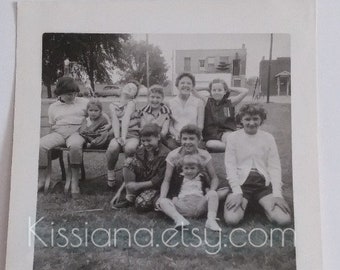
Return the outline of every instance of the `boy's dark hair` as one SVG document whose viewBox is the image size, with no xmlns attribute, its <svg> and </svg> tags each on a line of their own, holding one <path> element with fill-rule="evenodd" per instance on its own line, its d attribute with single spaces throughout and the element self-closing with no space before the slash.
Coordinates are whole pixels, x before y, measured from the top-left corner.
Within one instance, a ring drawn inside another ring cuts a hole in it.
<svg viewBox="0 0 340 270">
<path fill-rule="evenodd" d="M 103 110 L 102 105 L 102 103 L 97 99 L 92 99 L 87 103 L 87 107 L 86 110 L 87 110 L 89 109 L 91 105 L 97 106 L 100 110 L 101 111 Z"/>
<path fill-rule="evenodd" d="M 181 129 L 180 134 L 180 139 L 182 136 L 182 134 L 186 133 L 184 134 L 196 135 L 199 140 L 202 138 L 202 134 L 200 129 L 195 125 L 191 124 L 189 124 L 185 126 Z"/>
<path fill-rule="evenodd" d="M 176 79 L 175 86 L 178 87 L 179 83 L 180 80 L 184 77 L 188 77 L 192 82 L 193 86 L 195 86 L 195 79 L 194 75 L 188 72 L 184 72 L 180 74 L 179 74 Z"/>
<path fill-rule="evenodd" d="M 63 77 L 59 78 L 56 85 L 56 89 L 54 91 L 55 95 L 58 96 L 63 95 L 61 94 L 75 93 L 79 93 L 80 91 L 79 87 L 75 80 L 73 78 L 69 77 Z"/>
<path fill-rule="evenodd" d="M 213 79 L 209 84 L 209 90 L 211 93 L 212 85 L 216 83 L 221 83 L 223 85 L 224 89 L 228 94 L 229 90 L 227 83 L 222 79 L 216 78 L 218 79 Z"/>
<path fill-rule="evenodd" d="M 156 85 L 152 85 L 149 90 L 148 93 L 149 96 L 152 93 L 156 93 L 162 95 L 163 98 L 164 96 L 164 88 L 160 85 L 154 84 Z"/>
<path fill-rule="evenodd" d="M 257 104 L 244 104 L 240 109 L 236 117 L 236 120 L 238 124 L 241 124 L 241 121 L 244 116 L 248 114 L 249 115 L 253 116 L 255 115 L 259 115 L 261 119 L 261 125 L 267 116 L 267 114 L 265 110 L 261 105 Z"/>
<path fill-rule="evenodd" d="M 161 129 L 157 124 L 153 123 L 151 123 L 144 125 L 144 126 L 140 131 L 140 137 L 147 137 L 151 136 L 158 137 L 160 135 Z"/>
</svg>

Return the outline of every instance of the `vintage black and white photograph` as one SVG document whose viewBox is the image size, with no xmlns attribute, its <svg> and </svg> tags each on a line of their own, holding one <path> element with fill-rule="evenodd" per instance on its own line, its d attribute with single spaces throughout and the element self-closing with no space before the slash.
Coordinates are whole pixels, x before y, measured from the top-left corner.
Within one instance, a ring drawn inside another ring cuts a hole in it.
<svg viewBox="0 0 340 270">
<path fill-rule="evenodd" d="M 43 33 L 42 40 L 41 117 L 36 221 L 32 226 L 35 230 L 34 269 L 209 269 L 296 269 L 294 233 L 291 116 L 291 71 L 290 35 L 274 33 L 260 34 L 175 34 Z"/>
<path fill-rule="evenodd" d="M 11 191 L 7 253 L 7 269 L 178 269 L 287 270 L 320 269 L 321 244 L 316 132 L 315 31 L 312 5 L 288 0 L 285 5 L 244 3 L 207 3 L 199 0 L 193 5 L 183 5 L 179 0 L 167 5 L 156 2 L 118 1 L 103 3 L 21 3 L 18 9 L 16 84 Z"/>
</svg>

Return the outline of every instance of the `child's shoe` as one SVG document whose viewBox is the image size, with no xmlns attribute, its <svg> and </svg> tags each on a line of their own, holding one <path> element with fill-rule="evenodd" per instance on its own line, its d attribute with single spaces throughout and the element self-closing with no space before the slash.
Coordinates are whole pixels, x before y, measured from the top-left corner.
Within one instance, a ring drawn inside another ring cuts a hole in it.
<svg viewBox="0 0 340 270">
<path fill-rule="evenodd" d="M 205 227 L 213 231 L 221 232 L 220 231 L 222 230 L 220 226 L 218 224 L 215 219 L 207 219 L 206 224 L 205 222 Z"/>
<path fill-rule="evenodd" d="M 108 170 L 107 175 L 107 184 L 109 188 L 114 188 L 116 186 L 117 182 L 115 177 L 115 173 L 114 170 Z"/>
<path fill-rule="evenodd" d="M 185 219 L 177 221 L 175 225 L 175 229 L 180 230 L 182 228 L 186 227 L 190 225 L 190 222 L 188 220 Z"/>
</svg>

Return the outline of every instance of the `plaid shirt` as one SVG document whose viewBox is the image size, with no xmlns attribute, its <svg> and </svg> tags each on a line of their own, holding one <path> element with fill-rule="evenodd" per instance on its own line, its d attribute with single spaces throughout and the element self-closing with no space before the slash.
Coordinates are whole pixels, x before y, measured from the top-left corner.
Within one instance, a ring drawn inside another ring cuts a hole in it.
<svg viewBox="0 0 340 270">
<path fill-rule="evenodd" d="M 139 182 L 151 181 L 154 187 L 159 188 L 163 180 L 165 174 L 166 164 L 166 158 L 170 150 L 162 144 L 160 143 L 158 147 L 153 152 L 154 156 L 152 160 L 147 159 L 147 152 L 143 146 L 137 149 L 136 153 L 135 153 L 134 157 L 126 159 L 124 166 L 131 170 L 135 173 L 136 177 L 136 181 Z"/>
</svg>

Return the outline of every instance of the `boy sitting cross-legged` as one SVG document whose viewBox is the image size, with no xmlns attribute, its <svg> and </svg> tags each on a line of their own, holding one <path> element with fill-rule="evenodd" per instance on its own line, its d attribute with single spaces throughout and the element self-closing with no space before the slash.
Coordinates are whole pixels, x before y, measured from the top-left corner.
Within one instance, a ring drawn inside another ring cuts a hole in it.
<svg viewBox="0 0 340 270">
<path fill-rule="evenodd" d="M 257 201 L 264 209 L 269 220 L 283 226 L 291 222 L 290 210 L 287 203 L 282 196 L 281 188 L 282 184 L 280 159 L 274 137 L 269 133 L 258 129 L 266 118 L 266 113 L 263 108 L 253 104 L 246 104 L 241 107 L 238 115 L 243 127 L 244 128 L 230 134 L 227 139 L 227 146 L 225 154 L 225 162 L 227 177 L 229 183 L 232 191 L 227 197 L 225 204 L 224 216 L 227 224 L 232 225 L 238 224 L 244 216 L 245 209 L 249 201 Z"/>
<path fill-rule="evenodd" d="M 144 125 L 140 133 L 142 147 L 138 148 L 134 156 L 126 158 L 123 170 L 123 174 L 124 182 L 112 200 L 111 205 L 114 209 L 132 206 L 134 205 L 139 210 L 147 211 L 154 208 L 153 203 L 156 199 L 158 195 L 160 186 L 164 177 L 166 162 L 165 160 L 170 150 L 160 143 L 160 127 L 154 123 Z M 121 193 L 125 186 L 126 190 L 126 198 L 120 201 Z"/>
</svg>

